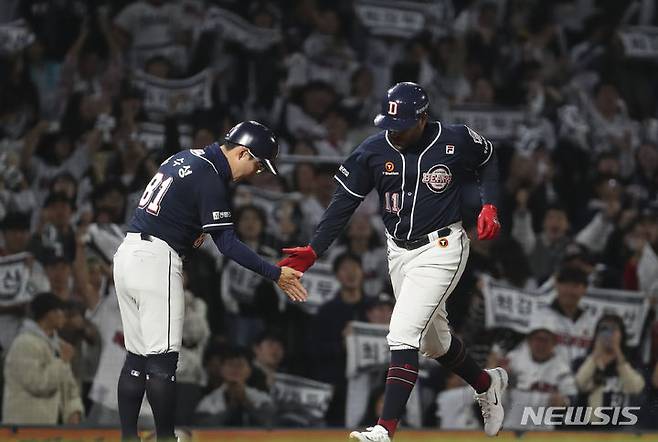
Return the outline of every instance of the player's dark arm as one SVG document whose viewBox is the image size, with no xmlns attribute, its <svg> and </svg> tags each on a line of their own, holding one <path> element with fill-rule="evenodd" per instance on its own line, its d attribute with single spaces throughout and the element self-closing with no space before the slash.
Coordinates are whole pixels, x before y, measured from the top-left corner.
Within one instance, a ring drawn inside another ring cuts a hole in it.
<svg viewBox="0 0 658 442">
<path fill-rule="evenodd" d="M 496 206 L 498 205 L 499 193 L 499 173 L 497 155 L 494 149 L 488 160 L 476 170 L 476 175 L 479 185 L 482 204 L 490 204 Z"/>
<path fill-rule="evenodd" d="M 325 211 L 317 227 L 314 235 L 310 243 L 310 245 L 317 255 L 321 256 L 329 247 L 342 231 L 356 209 L 363 200 L 349 194 L 342 186 L 338 186 L 327 209 Z"/>
<path fill-rule="evenodd" d="M 220 252 L 225 256 L 244 267 L 257 273 L 273 281 L 278 281 L 281 274 L 281 268 L 271 264 L 264 260 L 252 250 L 238 239 L 233 229 L 225 229 L 212 231 L 211 235 Z"/>
<path fill-rule="evenodd" d="M 324 213 L 309 245 L 304 247 L 288 248 L 281 250 L 288 255 L 277 264 L 290 267 L 300 272 L 304 272 L 313 265 L 317 258 L 325 252 L 344 228 L 353 213 L 360 203 L 373 188 L 371 173 L 372 169 L 368 163 L 368 155 L 360 146 L 354 151 L 339 168 L 335 178 L 339 185 L 333 196 L 330 204 Z"/>
<path fill-rule="evenodd" d="M 500 223 L 497 215 L 498 191 L 498 185 L 499 177 L 497 156 L 494 148 L 491 142 L 479 136 L 473 132 L 475 135 L 474 140 L 479 137 L 481 141 L 475 144 L 478 152 L 482 146 L 482 153 L 488 156 L 476 168 L 475 173 L 478 181 L 482 204 L 482 208 L 478 216 L 477 223 L 477 227 L 478 239 L 483 240 L 493 239 L 497 235 L 500 228 Z"/>
</svg>

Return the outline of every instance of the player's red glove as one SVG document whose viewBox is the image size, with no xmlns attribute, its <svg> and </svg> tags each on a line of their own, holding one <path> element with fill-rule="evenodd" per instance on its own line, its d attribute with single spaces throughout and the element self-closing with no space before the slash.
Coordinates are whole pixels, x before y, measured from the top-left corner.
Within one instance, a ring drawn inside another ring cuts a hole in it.
<svg viewBox="0 0 658 442">
<path fill-rule="evenodd" d="M 500 229 L 500 225 L 497 214 L 497 208 L 491 204 L 484 204 L 478 217 L 477 226 L 478 240 L 486 240 L 493 239 L 497 234 Z"/>
<path fill-rule="evenodd" d="M 289 255 L 276 264 L 280 267 L 288 266 L 300 272 L 304 272 L 314 264 L 318 257 L 316 253 L 310 245 L 304 247 L 286 248 L 282 249 L 282 253 Z"/>
</svg>

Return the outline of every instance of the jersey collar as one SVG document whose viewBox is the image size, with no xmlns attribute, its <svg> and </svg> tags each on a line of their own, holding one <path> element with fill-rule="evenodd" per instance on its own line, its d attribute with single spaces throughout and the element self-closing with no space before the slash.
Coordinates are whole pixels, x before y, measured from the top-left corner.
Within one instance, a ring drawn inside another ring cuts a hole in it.
<svg viewBox="0 0 658 442">
<path fill-rule="evenodd" d="M 389 146 L 398 151 L 402 153 L 419 151 L 425 148 L 430 144 L 433 143 L 436 137 L 441 131 L 441 126 L 439 121 L 428 121 L 428 122 L 421 136 L 415 145 L 408 148 L 403 151 L 401 151 L 394 146 L 390 140 L 389 136 L 389 132 L 390 131 L 386 130 L 384 136 L 386 141 Z"/>
<path fill-rule="evenodd" d="M 550 308 L 559 313 L 563 316 L 568 317 L 564 311 L 560 306 L 556 298 L 552 303 L 551 302 Z M 575 316 L 573 319 L 569 318 L 573 322 L 574 322 L 578 321 L 584 312 L 584 310 L 580 308 L 578 308 Z"/>
<path fill-rule="evenodd" d="M 204 148 L 205 155 L 215 166 L 219 174 L 226 180 L 230 180 L 232 175 L 230 169 L 228 162 L 220 147 L 219 143 L 214 143 Z"/>
</svg>

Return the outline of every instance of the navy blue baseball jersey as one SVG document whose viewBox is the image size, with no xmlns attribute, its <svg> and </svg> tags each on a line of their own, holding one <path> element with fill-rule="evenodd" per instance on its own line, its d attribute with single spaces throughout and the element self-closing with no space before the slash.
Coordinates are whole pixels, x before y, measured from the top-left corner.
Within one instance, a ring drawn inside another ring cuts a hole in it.
<svg viewBox="0 0 658 442">
<path fill-rule="evenodd" d="M 165 241 L 180 254 L 184 254 L 194 247 L 198 247 L 201 243 L 202 234 L 233 227 L 229 190 L 231 175 L 228 162 L 216 143 L 201 149 L 185 150 L 175 154 L 162 163 L 158 171 L 145 188 L 129 227 L 130 231 L 140 232 L 152 235 Z"/>
<path fill-rule="evenodd" d="M 421 138 L 414 147 L 400 151 L 393 146 L 385 130 L 364 140 L 339 168 L 335 178 L 345 191 L 354 198 L 361 200 L 374 188 L 378 191 L 384 223 L 389 234 L 400 240 L 414 239 L 460 220 L 461 198 L 461 187 L 467 173 L 472 175 L 476 169 L 483 167 L 492 157 L 493 147 L 489 141 L 465 125 L 450 125 L 436 121 L 429 122 Z"/>
</svg>

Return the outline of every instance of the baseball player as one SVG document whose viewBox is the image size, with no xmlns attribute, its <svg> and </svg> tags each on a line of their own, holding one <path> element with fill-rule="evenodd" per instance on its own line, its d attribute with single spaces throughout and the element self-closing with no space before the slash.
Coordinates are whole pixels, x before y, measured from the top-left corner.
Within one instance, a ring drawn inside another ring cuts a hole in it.
<svg viewBox="0 0 658 442">
<path fill-rule="evenodd" d="M 419 351 L 450 368 L 474 388 L 483 414 L 485 431 L 489 435 L 497 435 L 504 415 L 500 397 L 507 384 L 507 373 L 501 368 L 482 370 L 467 353 L 461 340 L 451 334 L 447 319 L 446 301 L 461 277 L 468 258 L 469 240 L 460 221 L 461 188 L 468 174 L 477 174 L 483 203 L 478 219 L 478 239 L 492 239 L 500 228 L 495 204 L 498 191 L 498 176 L 496 155 L 490 142 L 465 125 L 450 125 L 430 120 L 427 112 L 429 101 L 426 93 L 417 83 L 403 82 L 389 89 L 374 124 L 384 130 L 363 141 L 339 168 L 335 176 L 338 186 L 331 202 L 324 214 L 309 245 L 283 250 L 290 255 L 279 262 L 303 272 L 324 253 L 347 223 L 354 210 L 373 188 L 378 190 L 383 220 L 386 227 L 389 271 L 396 301 L 387 338 L 391 352 L 391 361 L 387 376 L 383 411 L 377 425 L 362 432 L 352 432 L 349 437 L 362 441 L 390 441 L 418 375 Z"/>
<path fill-rule="evenodd" d="M 174 439 L 175 375 L 182 336 L 184 297 L 182 273 L 182 256 L 201 244 L 206 233 L 210 234 L 221 253 L 245 267 L 273 281 L 294 301 L 304 301 L 308 295 L 299 280 L 301 273 L 291 268 L 275 266 L 267 262 L 238 240 L 234 232 L 228 183 L 242 180 L 267 170 L 277 175 L 273 162 L 278 152 L 278 144 L 272 132 L 266 127 L 254 121 L 246 121 L 235 126 L 227 133 L 223 146 L 216 143 L 201 149 L 183 150 L 164 161 L 145 189 L 130 223 L 127 235 L 114 256 L 114 279 L 122 319 L 127 355 L 118 383 L 118 404 L 123 438 L 137 439 L 137 419 L 145 390 L 153 411 L 158 439 Z"/>
</svg>

